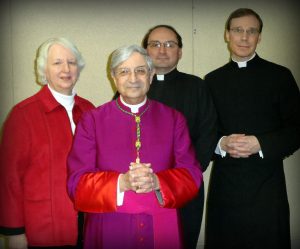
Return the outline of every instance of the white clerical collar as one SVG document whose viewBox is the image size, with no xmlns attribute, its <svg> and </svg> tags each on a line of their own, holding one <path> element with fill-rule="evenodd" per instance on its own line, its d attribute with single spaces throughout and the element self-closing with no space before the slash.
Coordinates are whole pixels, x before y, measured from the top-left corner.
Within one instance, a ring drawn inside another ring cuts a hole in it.
<svg viewBox="0 0 300 249">
<path fill-rule="evenodd" d="M 170 73 L 174 71 L 175 70 L 177 65 L 175 65 L 172 69 L 167 72 L 166 72 L 163 74 L 161 74 L 157 73 L 156 76 L 157 80 L 160 81 L 164 81 L 165 75 Z"/>
<path fill-rule="evenodd" d="M 138 113 L 139 108 L 145 104 L 147 100 L 147 96 L 144 100 L 144 101 L 138 104 L 134 105 L 127 104 L 123 99 L 121 95 L 120 98 L 120 99 L 122 103 L 123 104 L 129 108 L 130 108 L 132 113 Z"/>
<path fill-rule="evenodd" d="M 254 53 L 248 60 L 244 61 L 237 61 L 232 58 L 233 61 L 237 63 L 239 68 L 242 68 L 247 67 L 247 62 L 251 60 L 255 57 L 256 53 Z"/>
<path fill-rule="evenodd" d="M 58 92 L 52 89 L 48 83 L 48 87 L 52 94 L 56 100 L 58 102 L 68 110 L 66 111 L 72 110 L 74 103 L 74 98 L 76 93 L 75 92 L 73 88 L 72 93 L 72 95 L 65 95 Z"/>
<path fill-rule="evenodd" d="M 156 76 L 158 81 L 164 81 L 164 76 L 166 76 L 162 74 L 162 75 L 157 74 Z"/>
</svg>

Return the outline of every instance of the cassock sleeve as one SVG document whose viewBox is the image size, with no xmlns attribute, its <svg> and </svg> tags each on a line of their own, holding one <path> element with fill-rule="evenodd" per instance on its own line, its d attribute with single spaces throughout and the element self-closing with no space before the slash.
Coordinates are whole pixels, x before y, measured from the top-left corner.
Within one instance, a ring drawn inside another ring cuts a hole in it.
<svg viewBox="0 0 300 249">
<path fill-rule="evenodd" d="M 116 194 L 117 182 L 119 174 L 118 172 L 108 171 L 102 171 L 96 168 L 96 150 L 95 127 L 95 123 L 91 114 L 86 112 L 77 126 L 72 147 L 68 157 L 68 192 L 75 205 L 75 208 L 80 211 L 87 212 L 110 212 L 116 210 Z"/>
<path fill-rule="evenodd" d="M 0 233 L 8 235 L 21 234 L 25 232 L 23 215 L 24 211 L 24 193 L 23 189 L 24 173 L 29 162 L 29 158 L 28 158 L 30 147 L 30 134 L 28 126 L 21 109 L 17 108 L 14 108 L 5 123 L 3 129 L 3 134 L 0 149 L 0 211 Z"/>
<path fill-rule="evenodd" d="M 195 139 L 194 143 L 197 157 L 200 162 L 203 173 L 208 166 L 213 157 L 214 151 L 218 142 L 217 129 L 217 116 L 213 101 L 210 92 L 207 87 L 205 81 L 199 83 L 198 90 L 197 99 L 195 100 L 197 104 L 197 114 L 196 123 L 193 129 L 195 134 Z"/>
<path fill-rule="evenodd" d="M 196 158 L 194 147 L 192 146 L 185 118 L 179 113 L 175 123 L 174 145 L 174 149 L 175 163 L 174 168 L 161 171 L 156 173 L 158 177 L 160 184 L 160 189 L 163 201 L 162 206 L 166 208 L 179 208 L 192 199 L 197 195 L 200 186 L 202 182 L 202 174 L 199 163 Z"/>
<path fill-rule="evenodd" d="M 295 80 L 292 74 L 288 69 L 284 68 L 279 75 L 276 76 L 280 84 L 278 92 L 279 99 L 278 112 L 280 116 L 280 120 L 281 124 L 278 128 L 266 133 L 257 135 L 257 137 L 260 143 L 264 158 L 281 158 L 283 159 L 289 156 L 293 153 L 299 148 L 300 144 L 300 96 L 299 89 Z"/>
</svg>

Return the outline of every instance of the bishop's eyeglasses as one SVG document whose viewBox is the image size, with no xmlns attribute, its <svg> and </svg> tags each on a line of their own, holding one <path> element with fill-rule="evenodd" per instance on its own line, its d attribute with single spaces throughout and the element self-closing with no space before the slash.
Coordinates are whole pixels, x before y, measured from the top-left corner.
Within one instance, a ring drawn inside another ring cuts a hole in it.
<svg viewBox="0 0 300 249">
<path fill-rule="evenodd" d="M 178 46 L 178 43 L 174 41 L 167 41 L 163 42 L 157 41 L 150 41 L 147 45 L 151 48 L 161 48 L 163 46 L 165 48 L 174 48 Z"/>
<path fill-rule="evenodd" d="M 114 74 L 118 77 L 127 77 L 133 73 L 134 73 L 136 77 L 139 77 L 147 75 L 149 71 L 149 68 L 145 66 L 139 66 L 141 67 L 137 67 L 132 70 L 129 68 L 117 68 L 114 72 Z"/>
</svg>

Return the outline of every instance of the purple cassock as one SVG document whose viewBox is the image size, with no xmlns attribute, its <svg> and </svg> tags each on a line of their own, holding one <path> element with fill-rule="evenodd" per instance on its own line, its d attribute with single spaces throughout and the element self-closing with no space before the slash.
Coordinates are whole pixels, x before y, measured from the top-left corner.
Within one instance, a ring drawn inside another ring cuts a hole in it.
<svg viewBox="0 0 300 249">
<path fill-rule="evenodd" d="M 93 249 L 136 249 L 140 248 L 147 249 L 182 249 L 180 221 L 176 210 L 197 195 L 202 179 L 202 172 L 191 143 L 186 121 L 182 114 L 173 109 L 153 100 L 147 100 L 146 104 L 139 108 L 137 115 L 141 115 L 140 130 L 141 147 L 140 152 L 140 159 L 142 163 L 151 163 L 151 167 L 158 177 L 160 184 L 160 194 L 163 202 L 159 202 L 158 194 L 154 191 L 144 194 L 138 194 L 132 191 L 125 192 L 122 206 L 117 206 L 117 183 L 119 175 L 128 171 L 131 162 L 135 162 L 136 156 L 136 149 L 135 145 L 137 134 L 135 117 L 130 114 L 130 109 L 122 104 L 119 98 L 84 114 L 77 126 L 73 146 L 68 157 L 68 192 L 77 210 L 85 212 L 84 248 Z"/>
</svg>

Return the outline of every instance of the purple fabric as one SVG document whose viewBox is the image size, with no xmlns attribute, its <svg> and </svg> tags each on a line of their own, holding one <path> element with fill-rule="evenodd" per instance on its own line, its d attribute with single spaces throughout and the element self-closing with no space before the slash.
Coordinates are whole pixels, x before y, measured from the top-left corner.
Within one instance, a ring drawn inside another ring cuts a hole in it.
<svg viewBox="0 0 300 249">
<path fill-rule="evenodd" d="M 128 190 L 124 197 L 124 204 L 113 213 L 86 214 L 85 231 L 85 248 L 103 248 L 107 249 L 120 248 L 148 248 L 163 249 L 170 248 L 174 249 L 181 248 L 180 231 L 176 209 L 161 208 L 153 192 L 146 194 L 137 194 Z M 130 163 L 135 161 L 136 157 L 135 141 L 136 137 L 136 126 L 134 117 L 121 111 L 117 106 L 114 100 L 84 115 L 77 127 L 73 147 L 68 158 L 69 172 L 68 189 L 70 196 L 74 198 L 77 184 L 81 176 L 86 172 L 113 171 L 122 173 L 127 171 Z M 199 186 L 202 178 L 200 168 L 195 156 L 191 143 L 185 119 L 182 114 L 156 101 L 150 101 L 149 109 L 141 116 L 141 145 L 140 154 L 141 162 L 151 163 L 154 172 L 177 167 L 186 168 L 191 174 L 197 186 Z M 119 102 L 123 109 L 129 112 L 131 111 Z M 140 108 L 142 113 L 146 105 Z"/>
<path fill-rule="evenodd" d="M 94 214 L 89 214 L 86 219 L 86 223 L 87 224 L 85 231 L 85 237 L 91 238 L 93 239 L 86 239 L 84 245 L 85 248 L 90 249 L 100 248 L 121 249 L 128 249 L 137 248 L 150 249 L 154 248 L 153 241 L 153 221 L 151 215 L 141 214 L 108 213 L 104 215 Z"/>
</svg>

